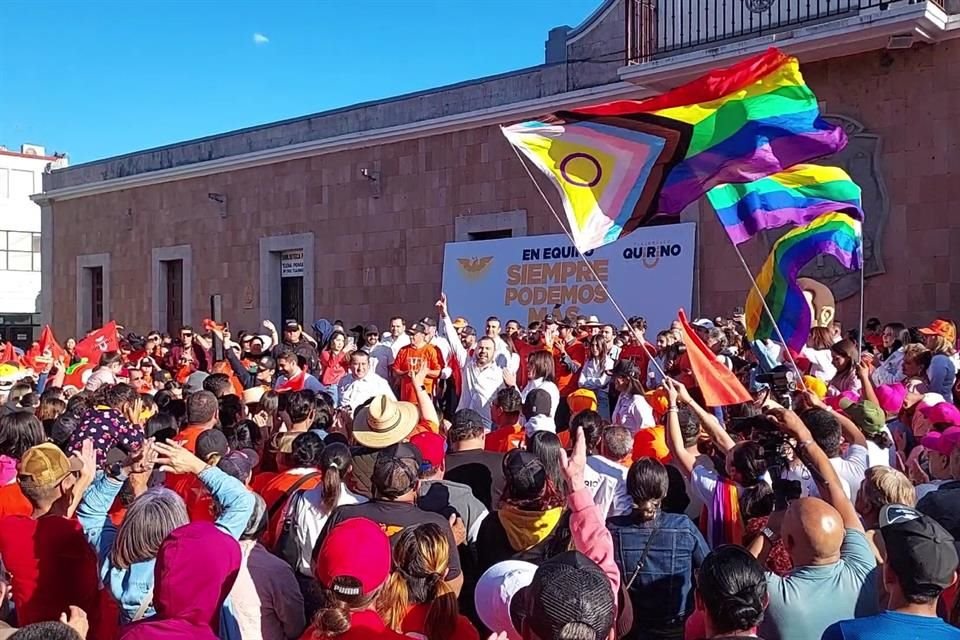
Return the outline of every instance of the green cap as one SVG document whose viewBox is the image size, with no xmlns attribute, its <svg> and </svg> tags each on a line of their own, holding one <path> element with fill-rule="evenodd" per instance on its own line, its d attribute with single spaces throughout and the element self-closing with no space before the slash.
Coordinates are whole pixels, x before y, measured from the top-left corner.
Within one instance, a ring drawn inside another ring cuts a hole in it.
<svg viewBox="0 0 960 640">
<path fill-rule="evenodd" d="M 847 399 L 842 399 L 839 404 L 844 413 L 867 435 L 875 435 L 883 431 L 886 424 L 886 416 L 884 411 L 875 403 L 869 400 L 865 400 L 855 403 Z"/>
</svg>

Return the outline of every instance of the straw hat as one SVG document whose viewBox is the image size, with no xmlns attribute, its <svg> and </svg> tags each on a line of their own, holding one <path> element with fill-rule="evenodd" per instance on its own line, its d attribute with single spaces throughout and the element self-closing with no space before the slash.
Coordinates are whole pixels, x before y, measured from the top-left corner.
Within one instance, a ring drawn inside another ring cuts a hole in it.
<svg viewBox="0 0 960 640">
<path fill-rule="evenodd" d="M 394 400 L 384 395 L 375 397 L 369 405 L 358 411 L 354 419 L 353 434 L 356 441 L 362 445 L 373 448 L 383 448 L 400 442 L 410 434 L 419 421 L 419 410 L 413 403 Z"/>
</svg>

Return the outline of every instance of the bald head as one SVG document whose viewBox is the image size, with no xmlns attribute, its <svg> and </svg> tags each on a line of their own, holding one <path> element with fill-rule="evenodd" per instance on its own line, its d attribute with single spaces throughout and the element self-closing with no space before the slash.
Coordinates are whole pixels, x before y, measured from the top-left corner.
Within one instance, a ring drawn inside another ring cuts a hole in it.
<svg viewBox="0 0 960 640">
<path fill-rule="evenodd" d="M 824 565 L 837 562 L 840 557 L 840 549 L 844 539 L 844 527 L 841 515 L 833 506 L 818 498 L 802 498 L 791 503 L 783 521 L 781 536 L 795 566 Z"/>
</svg>

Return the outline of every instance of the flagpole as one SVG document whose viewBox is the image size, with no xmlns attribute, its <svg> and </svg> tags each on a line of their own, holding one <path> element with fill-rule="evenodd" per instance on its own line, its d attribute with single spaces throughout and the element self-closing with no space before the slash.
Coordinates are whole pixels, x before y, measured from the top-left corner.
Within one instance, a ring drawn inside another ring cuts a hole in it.
<svg viewBox="0 0 960 640">
<path fill-rule="evenodd" d="M 800 374 L 800 370 L 795 361 L 792 355 L 785 339 L 772 313 L 767 304 L 764 296 L 758 285 L 737 244 L 732 243 L 740 262 L 748 276 L 753 287 L 756 292 L 765 311 L 780 341 L 782 346 L 795 370 Z M 807 389 L 802 374 L 799 376 L 801 385 L 805 390 Z"/>
<path fill-rule="evenodd" d="M 515 146 L 510 143 L 512 149 L 549 209 L 557 220 L 564 232 L 576 249 L 576 243 L 570 231 L 568 231 L 561 218 L 550 202 L 529 168 L 526 162 Z M 629 320 L 589 261 L 578 249 L 578 253 L 599 285 L 626 325 L 630 326 Z M 640 345 L 663 379 L 668 377 L 655 356 L 646 345 L 645 340 L 639 340 Z M 640 372 L 645 381 L 647 376 L 646 372 Z"/>
<path fill-rule="evenodd" d="M 864 332 L 865 284 L 865 262 L 861 244 L 860 285 L 859 316 L 859 327 L 857 344 L 859 357 L 862 358 L 862 352 L 864 341 Z"/>
</svg>

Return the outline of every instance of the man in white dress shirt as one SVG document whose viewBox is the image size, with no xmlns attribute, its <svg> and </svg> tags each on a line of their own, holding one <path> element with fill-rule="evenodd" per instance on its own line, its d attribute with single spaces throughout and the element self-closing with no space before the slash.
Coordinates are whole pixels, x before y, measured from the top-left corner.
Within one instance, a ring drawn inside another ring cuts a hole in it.
<svg viewBox="0 0 960 640">
<path fill-rule="evenodd" d="M 339 384 L 339 407 L 348 408 L 352 413 L 369 399 L 379 395 L 384 395 L 395 401 L 395 396 L 387 381 L 372 370 L 370 366 L 370 357 L 365 351 L 359 350 L 351 353 L 350 364 L 350 373 L 342 377 Z"/>
<path fill-rule="evenodd" d="M 495 344 L 492 338 L 486 336 L 478 340 L 472 357 L 459 340 L 448 312 L 445 294 L 441 294 L 441 298 L 436 304 L 441 316 L 444 332 L 449 339 L 449 343 L 461 369 L 461 383 L 460 398 L 457 410 L 470 409 L 475 411 L 483 418 L 485 427 L 489 431 L 492 427 L 490 408 L 498 390 L 504 385 L 504 371 L 495 363 Z M 511 383 L 514 384 L 512 376 L 508 373 Z"/>
</svg>

